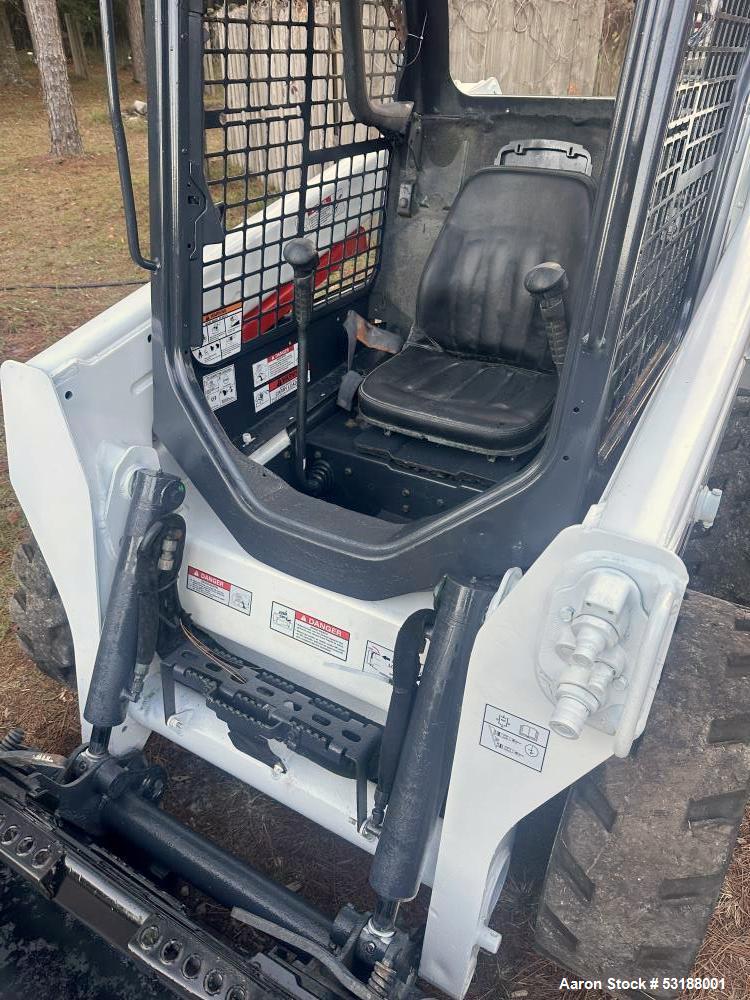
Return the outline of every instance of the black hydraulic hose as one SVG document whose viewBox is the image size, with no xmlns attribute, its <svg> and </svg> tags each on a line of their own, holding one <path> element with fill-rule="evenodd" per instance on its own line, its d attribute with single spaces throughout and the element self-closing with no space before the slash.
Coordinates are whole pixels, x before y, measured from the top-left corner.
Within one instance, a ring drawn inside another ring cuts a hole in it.
<svg viewBox="0 0 750 1000">
<path fill-rule="evenodd" d="M 387 811 L 369 877 L 370 884 L 382 901 L 401 901 L 413 899 L 419 889 L 427 847 L 447 791 L 457 721 L 460 715 L 467 668 L 476 635 L 483 621 L 492 591 L 472 583 L 466 584 L 447 578 L 442 588 L 424 669 L 414 704 Z"/>
<path fill-rule="evenodd" d="M 420 669 L 420 656 L 424 649 L 427 630 L 434 624 L 435 612 L 431 609 L 422 609 L 411 614 L 402 624 L 396 640 L 393 658 L 393 687 L 385 726 L 381 742 L 377 785 L 372 820 L 374 826 L 381 826 L 384 818 L 384 811 L 390 797 L 416 693 Z"/>
<path fill-rule="evenodd" d="M 278 884 L 190 829 L 152 803 L 133 792 L 127 792 L 117 799 L 103 798 L 100 816 L 106 828 L 197 888 L 228 908 L 238 907 L 271 921 L 325 947 L 329 944 L 332 922 L 298 895 Z"/>
</svg>

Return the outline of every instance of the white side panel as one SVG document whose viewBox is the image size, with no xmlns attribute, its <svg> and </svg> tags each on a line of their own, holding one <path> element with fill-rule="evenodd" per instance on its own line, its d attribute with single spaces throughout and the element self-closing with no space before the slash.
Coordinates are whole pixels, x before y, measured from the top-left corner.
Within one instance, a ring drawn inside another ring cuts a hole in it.
<svg viewBox="0 0 750 1000">
<path fill-rule="evenodd" d="M 28 365 L 8 360 L 3 364 L 1 374 L 10 479 L 55 580 L 70 622 L 79 674 L 79 697 L 84 698 L 97 647 L 100 609 L 99 604 L 94 518 L 87 481 L 71 434 L 62 414 L 56 389 L 45 373 Z"/>
<path fill-rule="evenodd" d="M 550 613 L 550 600 L 557 580 L 565 577 L 571 565 L 625 568 L 653 603 L 660 588 L 668 588 L 673 595 L 670 622 L 657 671 L 658 677 L 688 577 L 679 558 L 668 552 L 577 525 L 562 532 L 488 618 L 478 635 L 470 662 L 456 750 L 446 808 L 420 970 L 421 976 L 454 997 L 462 997 L 472 980 L 479 948 L 495 952 L 501 939 L 487 926 L 504 879 L 507 848 L 518 821 L 612 755 L 615 737 L 586 725 L 578 741 L 559 737 L 548 725 L 553 706 L 535 680 L 541 630 Z"/>
</svg>

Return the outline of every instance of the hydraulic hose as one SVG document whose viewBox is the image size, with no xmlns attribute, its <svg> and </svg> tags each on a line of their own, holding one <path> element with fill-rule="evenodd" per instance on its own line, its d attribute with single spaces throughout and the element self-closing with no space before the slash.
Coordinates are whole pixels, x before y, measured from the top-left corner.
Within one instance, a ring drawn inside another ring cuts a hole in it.
<svg viewBox="0 0 750 1000">
<path fill-rule="evenodd" d="M 387 811 L 369 877 L 370 884 L 381 899 L 380 912 L 395 915 L 396 907 L 387 907 L 388 903 L 412 899 L 419 889 L 427 848 L 446 794 L 454 748 L 457 722 L 460 715 L 467 669 L 476 635 L 484 619 L 492 591 L 473 582 L 461 583 L 448 577 L 441 590 L 425 665 L 413 707 Z"/>
</svg>

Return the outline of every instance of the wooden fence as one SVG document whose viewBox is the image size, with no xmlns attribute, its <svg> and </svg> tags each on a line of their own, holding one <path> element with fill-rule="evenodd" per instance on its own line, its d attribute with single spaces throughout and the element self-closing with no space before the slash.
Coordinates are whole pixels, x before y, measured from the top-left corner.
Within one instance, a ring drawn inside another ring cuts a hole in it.
<svg viewBox="0 0 750 1000">
<path fill-rule="evenodd" d="M 453 77 L 465 83 L 496 76 L 503 94 L 567 95 L 590 96 L 595 93 L 607 0 L 450 0 L 450 62 Z"/>
</svg>

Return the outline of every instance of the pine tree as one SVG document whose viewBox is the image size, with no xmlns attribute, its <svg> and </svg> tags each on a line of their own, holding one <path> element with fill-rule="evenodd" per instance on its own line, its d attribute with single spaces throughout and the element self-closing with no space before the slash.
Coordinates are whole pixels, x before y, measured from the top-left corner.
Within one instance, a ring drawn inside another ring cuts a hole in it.
<svg viewBox="0 0 750 1000">
<path fill-rule="evenodd" d="M 31 35 L 49 124 L 52 156 L 59 159 L 83 154 L 83 147 L 70 85 L 58 10 L 55 0 L 23 0 Z"/>
</svg>

